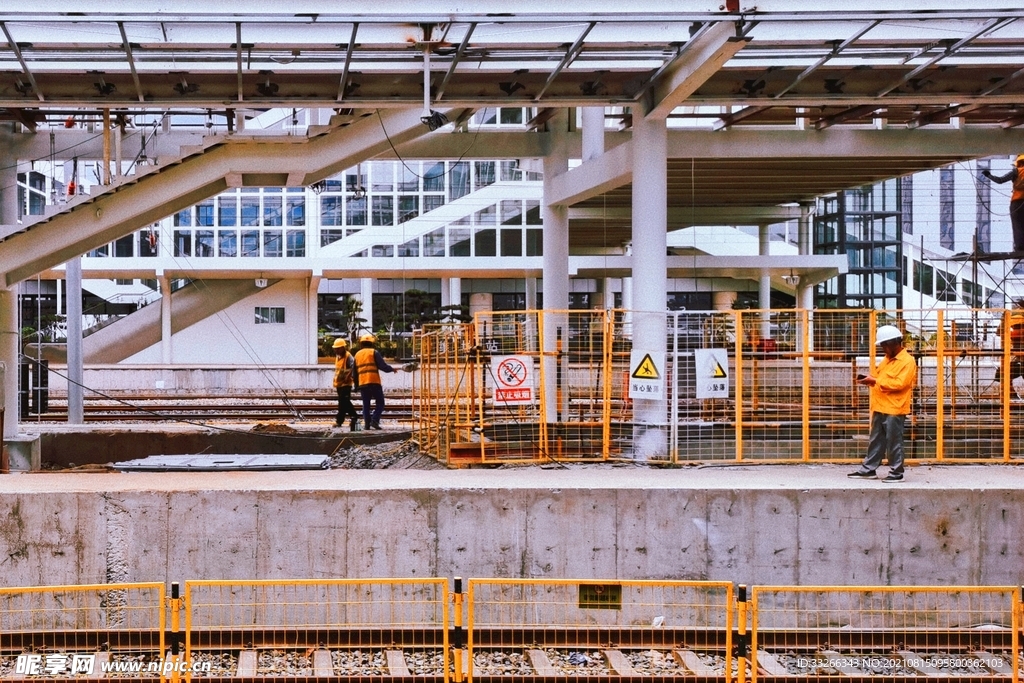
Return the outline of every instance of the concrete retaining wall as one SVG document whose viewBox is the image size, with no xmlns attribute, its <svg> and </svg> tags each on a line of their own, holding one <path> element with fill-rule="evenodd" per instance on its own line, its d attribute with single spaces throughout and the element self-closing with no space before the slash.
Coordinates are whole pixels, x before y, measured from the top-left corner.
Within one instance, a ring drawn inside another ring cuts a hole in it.
<svg viewBox="0 0 1024 683">
<path fill-rule="evenodd" d="M 441 576 L 730 580 L 738 583 L 797 585 L 1018 585 L 1024 582 L 1024 471 L 1018 467 L 911 468 L 908 482 L 891 488 L 878 482 L 846 482 L 845 468 L 823 466 L 669 470 L 609 469 L 596 470 L 345 471 L 208 474 L 41 474 L 0 476 L 0 554 L 6 586 L 94 582 L 331 577 L 426 577 Z M 979 473 L 1000 483 L 971 489 L 966 483 Z"/>
</svg>

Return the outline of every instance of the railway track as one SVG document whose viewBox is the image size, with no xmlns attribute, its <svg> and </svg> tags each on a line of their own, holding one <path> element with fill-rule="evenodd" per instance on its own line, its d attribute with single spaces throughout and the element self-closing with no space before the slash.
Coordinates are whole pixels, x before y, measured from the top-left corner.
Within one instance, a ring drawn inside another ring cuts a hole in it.
<svg viewBox="0 0 1024 683">
<path fill-rule="evenodd" d="M 443 629 L 380 629 L 312 628 L 199 630 L 186 640 L 183 634 L 163 633 L 164 653 L 176 652 L 195 669 L 190 678 L 207 681 L 272 678 L 307 681 L 444 681 L 472 680 L 487 683 L 514 680 L 542 683 L 597 676 L 604 681 L 749 681 L 763 679 L 777 683 L 803 682 L 833 678 L 849 683 L 874 683 L 895 678 L 909 683 L 940 678 L 951 683 L 1014 680 L 1024 666 L 1024 662 L 1012 658 L 1017 643 L 1010 628 L 935 630 L 873 630 L 759 631 L 754 650 L 749 636 L 715 629 L 596 628 L 489 628 L 466 632 L 457 628 L 446 634 Z M 161 634 L 157 631 L 80 630 L 67 632 L 0 633 L 0 677 L 5 681 L 38 681 L 41 677 L 18 672 L 18 656 L 32 653 L 46 662 L 50 654 L 89 653 L 103 666 L 123 669 L 106 675 L 123 681 L 159 679 L 160 672 L 146 670 L 153 663 L 169 661 L 161 655 Z M 41 676 L 52 679 L 72 678 L 71 674 Z"/>
<path fill-rule="evenodd" d="M 107 399 L 86 400 L 84 404 L 84 419 L 88 422 L 144 421 L 149 422 L 181 420 L 192 421 L 215 420 L 318 420 L 333 422 L 337 409 L 336 399 L 332 396 L 305 394 L 287 399 L 237 396 L 223 397 L 184 397 L 180 399 L 170 399 L 165 396 L 135 396 L 118 401 Z M 24 421 L 56 422 L 68 421 L 66 400 L 51 400 L 46 413 L 29 415 Z M 412 414 L 409 398 L 388 396 L 387 418 L 403 421 L 411 420 Z M 356 408 L 360 411 L 360 405 L 356 396 Z"/>
</svg>

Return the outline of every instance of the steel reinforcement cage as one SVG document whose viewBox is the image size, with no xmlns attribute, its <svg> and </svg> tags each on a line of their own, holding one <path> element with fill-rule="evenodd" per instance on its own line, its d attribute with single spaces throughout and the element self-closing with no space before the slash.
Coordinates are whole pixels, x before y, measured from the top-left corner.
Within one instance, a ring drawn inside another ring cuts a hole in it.
<svg viewBox="0 0 1024 683">
<path fill-rule="evenodd" d="M 1024 405 L 1024 332 L 1024 315 L 1007 309 L 977 309 L 969 311 L 752 310 L 651 313 L 617 310 L 481 312 L 472 323 L 425 327 L 414 338 L 420 365 L 412 396 L 416 438 L 421 448 L 446 464 L 566 461 L 643 460 L 673 464 L 708 461 L 857 462 L 863 457 L 870 413 L 869 390 L 855 381 L 858 374 L 873 372 L 884 355 L 874 342 L 877 327 L 893 323 L 903 329 L 905 345 L 918 364 L 918 377 L 906 426 L 907 461 L 1024 462 L 1015 415 Z"/>
</svg>

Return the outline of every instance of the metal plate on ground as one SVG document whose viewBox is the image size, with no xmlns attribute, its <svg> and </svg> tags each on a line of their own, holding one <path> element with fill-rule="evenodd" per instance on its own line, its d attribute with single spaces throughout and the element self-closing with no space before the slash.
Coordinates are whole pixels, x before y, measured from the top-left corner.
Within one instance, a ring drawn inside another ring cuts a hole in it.
<svg viewBox="0 0 1024 683">
<path fill-rule="evenodd" d="M 129 461 L 115 463 L 113 468 L 123 471 L 225 471 L 248 470 L 294 470 L 329 469 L 330 459 L 327 455 L 249 454 L 237 455 L 156 455 Z"/>
</svg>

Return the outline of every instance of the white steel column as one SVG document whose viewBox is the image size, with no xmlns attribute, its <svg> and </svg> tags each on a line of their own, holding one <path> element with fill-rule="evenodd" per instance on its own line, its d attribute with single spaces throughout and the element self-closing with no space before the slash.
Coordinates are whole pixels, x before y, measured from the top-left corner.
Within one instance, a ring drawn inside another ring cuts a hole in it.
<svg viewBox="0 0 1024 683">
<path fill-rule="evenodd" d="M 443 309 L 451 305 L 451 278 L 440 278 L 440 285 L 441 307 Z"/>
<path fill-rule="evenodd" d="M 374 280 L 371 278 L 360 278 L 360 293 L 359 298 L 362 304 L 362 310 L 361 308 L 362 317 L 366 320 L 365 325 L 367 331 L 373 331 L 373 310 L 372 297 Z"/>
<path fill-rule="evenodd" d="M 158 279 L 161 296 L 161 355 L 162 363 L 166 365 L 172 363 L 173 354 L 172 351 L 172 323 L 171 300 L 171 283 L 170 278 L 165 275 L 160 275 Z"/>
<path fill-rule="evenodd" d="M 322 276 L 321 272 L 314 272 L 307 282 L 307 326 L 309 342 L 307 346 L 308 357 L 307 362 L 311 364 L 318 364 L 319 348 L 319 324 L 318 307 L 319 301 L 318 292 Z"/>
<path fill-rule="evenodd" d="M 814 205 L 809 203 L 801 203 L 800 208 L 800 216 L 798 220 L 798 254 L 803 255 L 809 255 L 813 253 L 812 231 L 813 225 Z M 813 286 L 806 285 L 802 277 L 797 292 L 797 307 L 809 310 L 813 309 Z"/>
<path fill-rule="evenodd" d="M 582 160 L 587 161 L 601 156 L 605 150 L 605 124 L 603 107 L 586 107 L 581 109 L 582 115 Z"/>
<path fill-rule="evenodd" d="M 84 380 L 82 326 L 82 282 L 81 255 L 66 261 L 67 302 L 67 347 L 68 405 L 68 424 L 84 424 L 84 390 L 82 385 Z"/>
<path fill-rule="evenodd" d="M 667 256 L 667 128 L 665 120 L 644 117 L 634 112 L 633 125 L 632 274 L 633 280 L 633 348 L 665 357 L 666 347 Z M 668 455 L 667 397 L 667 393 L 655 398 L 634 398 L 634 458 L 641 459 Z M 664 377 L 668 368 L 658 368 Z"/>
<path fill-rule="evenodd" d="M 15 225 L 19 217 L 18 197 L 17 164 L 12 160 L 8 160 L 0 170 L 0 225 Z"/>
<path fill-rule="evenodd" d="M 17 305 L 18 301 L 17 286 L 0 290 L 0 362 L 3 366 L 4 372 L 0 374 L 3 384 L 0 388 L 0 397 L 4 402 L 5 415 L 2 438 L 6 439 L 16 436 L 18 432 L 19 412 L 18 380 L 19 374 L 19 349 L 20 337 L 18 325 Z"/>
<path fill-rule="evenodd" d="M 526 310 L 536 310 L 538 299 L 538 279 L 531 277 L 525 277 L 525 302 Z"/>
<path fill-rule="evenodd" d="M 453 306 L 461 306 L 462 296 L 462 289 L 461 278 L 455 277 L 448 279 L 448 288 L 450 303 Z M 457 309 L 457 313 L 461 315 L 461 308 Z"/>
<path fill-rule="evenodd" d="M 545 201 L 541 207 L 543 226 L 543 294 L 545 311 L 563 311 L 568 308 L 569 294 L 568 253 L 568 211 L 566 205 L 549 205 Z M 545 421 L 549 423 L 557 422 L 559 414 L 565 415 L 568 407 L 568 392 L 558 392 L 558 352 L 567 350 L 568 340 L 568 322 L 564 314 L 554 315 L 549 313 L 545 315 L 542 347 L 545 354 Z M 545 197 L 552 195 L 551 184 L 554 178 L 568 171 L 568 156 L 566 147 L 567 115 L 564 110 L 550 120 L 551 148 L 543 160 L 544 190 Z M 562 354 L 562 358 L 567 359 L 567 354 Z M 555 399 L 561 395 L 561 402 Z"/>
<path fill-rule="evenodd" d="M 765 270 L 761 272 L 759 280 L 759 307 L 762 311 L 760 321 L 760 339 L 767 339 L 771 337 L 770 326 L 770 307 L 771 280 L 769 272 Z M 759 255 L 763 257 L 769 256 L 770 246 L 769 225 L 758 225 L 759 243 Z"/>
</svg>

